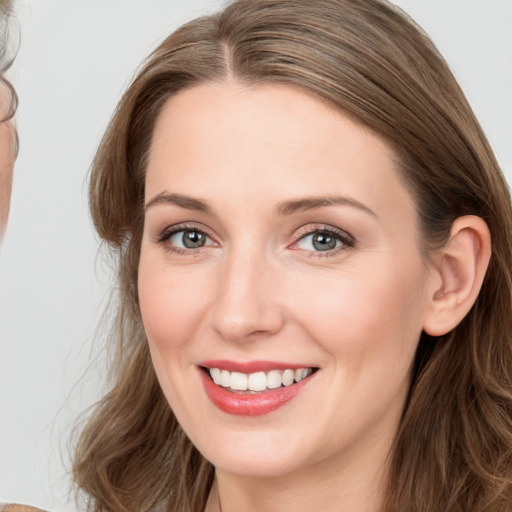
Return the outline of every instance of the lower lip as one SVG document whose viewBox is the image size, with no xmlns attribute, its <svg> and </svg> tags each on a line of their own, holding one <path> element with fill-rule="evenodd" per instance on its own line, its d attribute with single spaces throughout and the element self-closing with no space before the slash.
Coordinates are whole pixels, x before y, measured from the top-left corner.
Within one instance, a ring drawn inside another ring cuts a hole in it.
<svg viewBox="0 0 512 512">
<path fill-rule="evenodd" d="M 281 407 L 293 398 L 309 383 L 311 376 L 289 386 L 272 389 L 254 394 L 234 393 L 214 383 L 206 373 L 200 369 L 201 377 L 205 391 L 207 395 L 214 405 L 224 412 L 234 415 L 247 416 L 254 416 L 266 414 L 276 410 Z"/>
</svg>

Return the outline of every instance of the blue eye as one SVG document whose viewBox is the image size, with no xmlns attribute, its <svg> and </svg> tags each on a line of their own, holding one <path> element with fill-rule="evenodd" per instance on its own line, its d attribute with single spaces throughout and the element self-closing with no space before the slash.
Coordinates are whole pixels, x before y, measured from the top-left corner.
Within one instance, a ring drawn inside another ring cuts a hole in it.
<svg viewBox="0 0 512 512">
<path fill-rule="evenodd" d="M 205 233 L 195 229 L 183 229 L 170 234 L 167 239 L 172 246 L 182 249 L 197 249 L 212 244 L 212 241 Z"/>
<path fill-rule="evenodd" d="M 297 247 L 304 250 L 315 251 L 330 251 L 342 246 L 343 242 L 340 237 L 328 232 L 315 232 L 302 237 L 297 243 Z"/>
<path fill-rule="evenodd" d="M 342 231 L 334 230 L 334 228 L 318 227 L 310 226 L 305 228 L 304 230 L 302 235 L 294 245 L 296 248 L 314 253 L 328 253 L 332 252 L 337 253 L 337 250 L 342 249 L 348 249 L 353 247 L 355 243 L 354 239 L 349 234 Z"/>
</svg>

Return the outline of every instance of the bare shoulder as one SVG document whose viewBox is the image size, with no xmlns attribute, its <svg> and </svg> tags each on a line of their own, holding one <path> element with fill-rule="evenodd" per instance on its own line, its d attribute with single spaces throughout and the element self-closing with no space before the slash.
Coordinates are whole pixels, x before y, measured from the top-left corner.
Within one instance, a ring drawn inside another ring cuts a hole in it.
<svg viewBox="0 0 512 512">
<path fill-rule="evenodd" d="M 42 510 L 41 509 L 26 505 L 16 504 L 0 504 L 0 512 L 46 512 Z"/>
</svg>

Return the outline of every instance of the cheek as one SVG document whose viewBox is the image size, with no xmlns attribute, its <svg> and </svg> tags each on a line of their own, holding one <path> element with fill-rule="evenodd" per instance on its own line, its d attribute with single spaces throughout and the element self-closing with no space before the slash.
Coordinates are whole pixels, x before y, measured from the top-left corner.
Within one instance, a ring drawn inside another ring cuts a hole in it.
<svg viewBox="0 0 512 512">
<path fill-rule="evenodd" d="M 371 364 L 377 369 L 386 367 L 380 361 L 394 359 L 395 363 L 402 359 L 404 365 L 408 367 L 415 351 L 422 328 L 422 314 L 424 303 L 424 276 L 421 261 L 382 260 L 378 265 L 364 265 L 360 270 L 355 268 L 319 279 L 317 275 L 309 282 L 303 281 L 302 290 L 296 290 L 291 296 L 296 297 L 294 305 L 296 316 L 325 350 L 343 364 L 347 364 L 352 372 L 358 372 L 360 365 Z"/>
<path fill-rule="evenodd" d="M 295 317 L 312 340 L 324 350 L 328 357 L 324 379 L 329 390 L 324 403 L 317 402 L 306 412 L 316 418 L 325 418 L 326 431 L 320 432 L 321 437 L 329 438 L 334 445 L 343 444 L 346 440 L 363 432 L 372 431 L 373 426 L 385 424 L 390 432 L 394 431 L 408 390 L 413 360 L 421 332 L 421 323 L 424 292 L 423 270 L 420 264 L 412 266 L 384 265 L 373 268 L 365 264 L 364 272 L 348 271 L 321 280 L 317 278 L 309 283 L 303 282 L 304 288 L 295 292 Z"/>
<path fill-rule="evenodd" d="M 209 300 L 208 292 L 210 285 L 206 276 L 200 279 L 195 276 L 188 275 L 186 271 L 181 269 L 170 270 L 160 263 L 152 261 L 142 253 L 139 268 L 138 292 L 143 323 L 152 351 L 157 350 L 161 352 L 169 351 L 174 352 L 182 349 L 198 327 L 203 316 L 206 304 Z"/>
</svg>

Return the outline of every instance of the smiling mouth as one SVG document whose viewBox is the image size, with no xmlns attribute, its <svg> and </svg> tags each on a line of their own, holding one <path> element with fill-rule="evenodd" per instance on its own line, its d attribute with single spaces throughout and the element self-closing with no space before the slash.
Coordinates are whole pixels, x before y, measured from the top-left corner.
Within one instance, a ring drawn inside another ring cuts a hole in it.
<svg viewBox="0 0 512 512">
<path fill-rule="evenodd" d="M 218 368 L 201 367 L 213 382 L 226 390 L 236 394 L 258 394 L 267 392 L 270 390 L 291 386 L 307 378 L 317 371 L 318 368 L 305 367 L 303 368 L 278 370 L 271 370 L 267 372 L 256 372 L 248 374 L 234 371 L 232 372 L 224 369 Z"/>
</svg>

